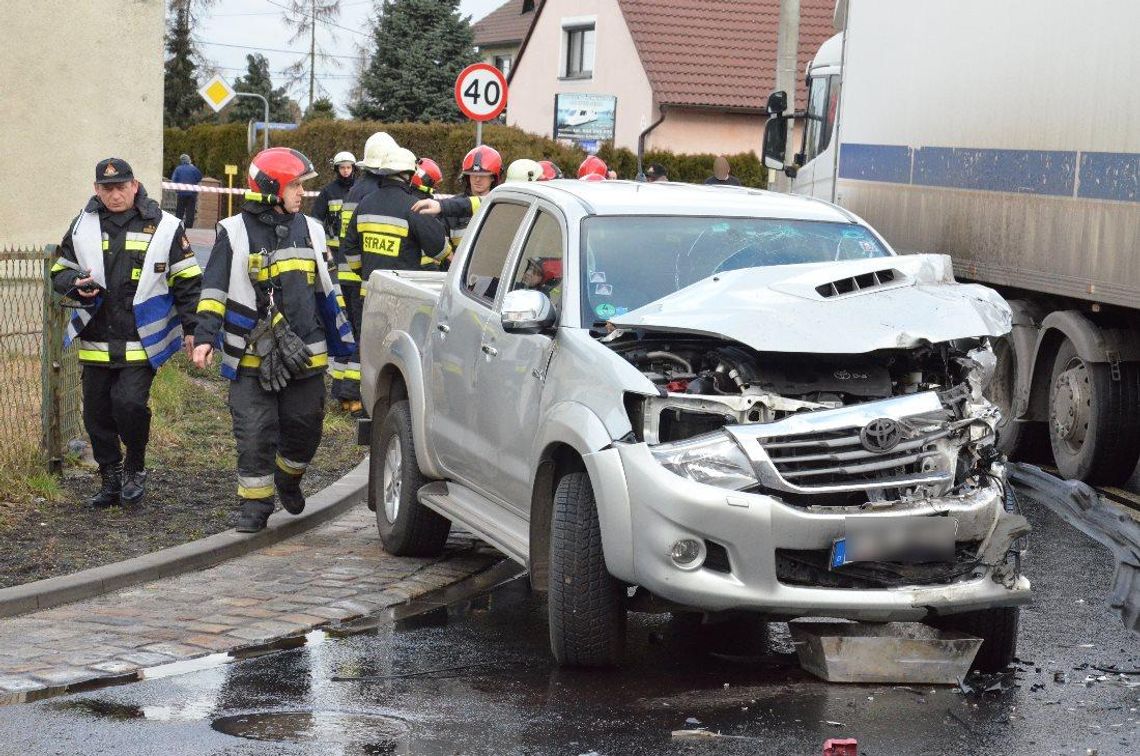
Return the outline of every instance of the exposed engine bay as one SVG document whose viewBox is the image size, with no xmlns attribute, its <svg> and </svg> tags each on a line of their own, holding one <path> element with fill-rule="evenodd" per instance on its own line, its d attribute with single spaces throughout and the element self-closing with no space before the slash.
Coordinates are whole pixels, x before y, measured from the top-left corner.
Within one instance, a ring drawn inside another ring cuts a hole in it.
<svg viewBox="0 0 1140 756">
<path fill-rule="evenodd" d="M 657 387 L 658 396 L 626 394 L 626 407 L 637 438 L 653 446 L 675 447 L 725 428 L 747 455 L 759 485 L 725 485 L 740 490 L 763 489 L 791 503 L 840 506 L 943 496 L 985 476 L 998 456 L 994 446 L 998 409 L 982 396 L 996 363 L 987 339 L 970 339 L 852 355 L 759 352 L 735 342 L 700 336 L 618 332 L 604 339 L 608 346 L 635 366 Z"/>
</svg>

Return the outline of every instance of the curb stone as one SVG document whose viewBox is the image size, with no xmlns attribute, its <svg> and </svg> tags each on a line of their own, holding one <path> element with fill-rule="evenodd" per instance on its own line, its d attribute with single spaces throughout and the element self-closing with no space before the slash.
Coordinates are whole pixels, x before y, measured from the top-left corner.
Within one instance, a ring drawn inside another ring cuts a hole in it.
<svg viewBox="0 0 1140 756">
<path fill-rule="evenodd" d="M 340 515 L 363 500 L 366 491 L 369 461 L 367 457 L 354 468 L 335 482 L 308 498 L 305 512 L 298 517 L 279 510 L 272 515 L 265 530 L 252 534 L 240 534 L 231 529 L 208 537 L 115 563 L 0 590 L 0 618 L 37 611 L 89 598 L 125 587 L 207 567 L 269 546 L 314 528 Z"/>
</svg>

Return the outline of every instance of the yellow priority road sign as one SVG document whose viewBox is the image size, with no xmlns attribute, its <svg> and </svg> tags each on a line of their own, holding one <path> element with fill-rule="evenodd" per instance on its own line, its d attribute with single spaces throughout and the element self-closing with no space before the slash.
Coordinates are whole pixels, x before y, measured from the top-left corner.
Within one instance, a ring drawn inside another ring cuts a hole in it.
<svg viewBox="0 0 1140 756">
<path fill-rule="evenodd" d="M 218 112 L 235 97 L 235 91 L 220 75 L 216 75 L 197 91 L 200 95 L 214 111 Z"/>
</svg>

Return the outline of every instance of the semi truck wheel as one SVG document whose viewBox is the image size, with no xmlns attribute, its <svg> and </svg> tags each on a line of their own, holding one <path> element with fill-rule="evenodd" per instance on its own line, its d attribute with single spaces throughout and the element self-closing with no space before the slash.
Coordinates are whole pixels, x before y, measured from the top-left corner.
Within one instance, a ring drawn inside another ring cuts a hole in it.
<svg viewBox="0 0 1140 756">
<path fill-rule="evenodd" d="M 1135 364 L 1120 362 L 1118 378 L 1114 380 L 1111 366 L 1103 363 L 1088 363 L 1079 357 L 1072 342 L 1067 340 L 1060 345 L 1053 367 L 1049 399 L 1049 425 L 1051 445 L 1056 466 L 1065 478 L 1081 480 L 1091 484 L 1116 485 L 1123 483 L 1132 475 L 1140 455 L 1140 372 Z"/>
<path fill-rule="evenodd" d="M 1013 419 L 1013 408 L 1018 376 L 1018 362 L 1013 344 L 1008 335 L 994 340 L 994 352 L 997 359 L 997 366 L 986 397 L 1001 410 L 1002 419 L 997 428 L 997 449 L 1011 459 L 1033 462 L 1046 462 L 1050 457 L 1050 444 L 1047 424 L 1043 422 L 1026 421 L 1018 422 Z"/>
<path fill-rule="evenodd" d="M 405 400 L 392 405 L 382 425 L 372 424 L 368 494 L 370 506 L 374 506 L 379 534 L 384 548 L 388 553 L 399 556 L 424 557 L 438 556 L 442 551 L 452 524 L 449 520 L 419 502 L 417 492 L 428 481 L 419 469 L 416 459 L 409 402 Z"/>
<path fill-rule="evenodd" d="M 551 527 L 548 605 L 549 634 L 552 652 L 558 664 L 568 666 L 612 666 L 620 662 L 624 652 L 626 629 L 625 590 L 623 584 L 608 573 L 603 555 L 600 529 L 593 490 L 587 472 L 574 472 L 563 476 L 556 487 Z"/>
<path fill-rule="evenodd" d="M 1016 652 L 1020 607 L 999 607 L 947 616 L 931 621 L 932 625 L 941 629 L 958 631 L 976 637 L 982 638 L 983 642 L 970 668 L 985 672 L 997 672 L 1005 669 L 1014 659 Z"/>
</svg>

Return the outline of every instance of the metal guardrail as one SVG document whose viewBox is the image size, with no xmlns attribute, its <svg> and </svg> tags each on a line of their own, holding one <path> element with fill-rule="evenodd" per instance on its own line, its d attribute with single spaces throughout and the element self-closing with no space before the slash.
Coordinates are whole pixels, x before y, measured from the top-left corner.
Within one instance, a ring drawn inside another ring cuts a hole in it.
<svg viewBox="0 0 1140 756">
<path fill-rule="evenodd" d="M 40 249 L 0 249 L 0 471 L 20 470 L 39 463 L 51 470 L 59 470 L 69 440 L 82 435 L 80 369 L 75 350 L 63 351 L 62 336 L 68 315 L 51 291 L 50 270 L 57 256 L 55 244 Z"/>
</svg>

